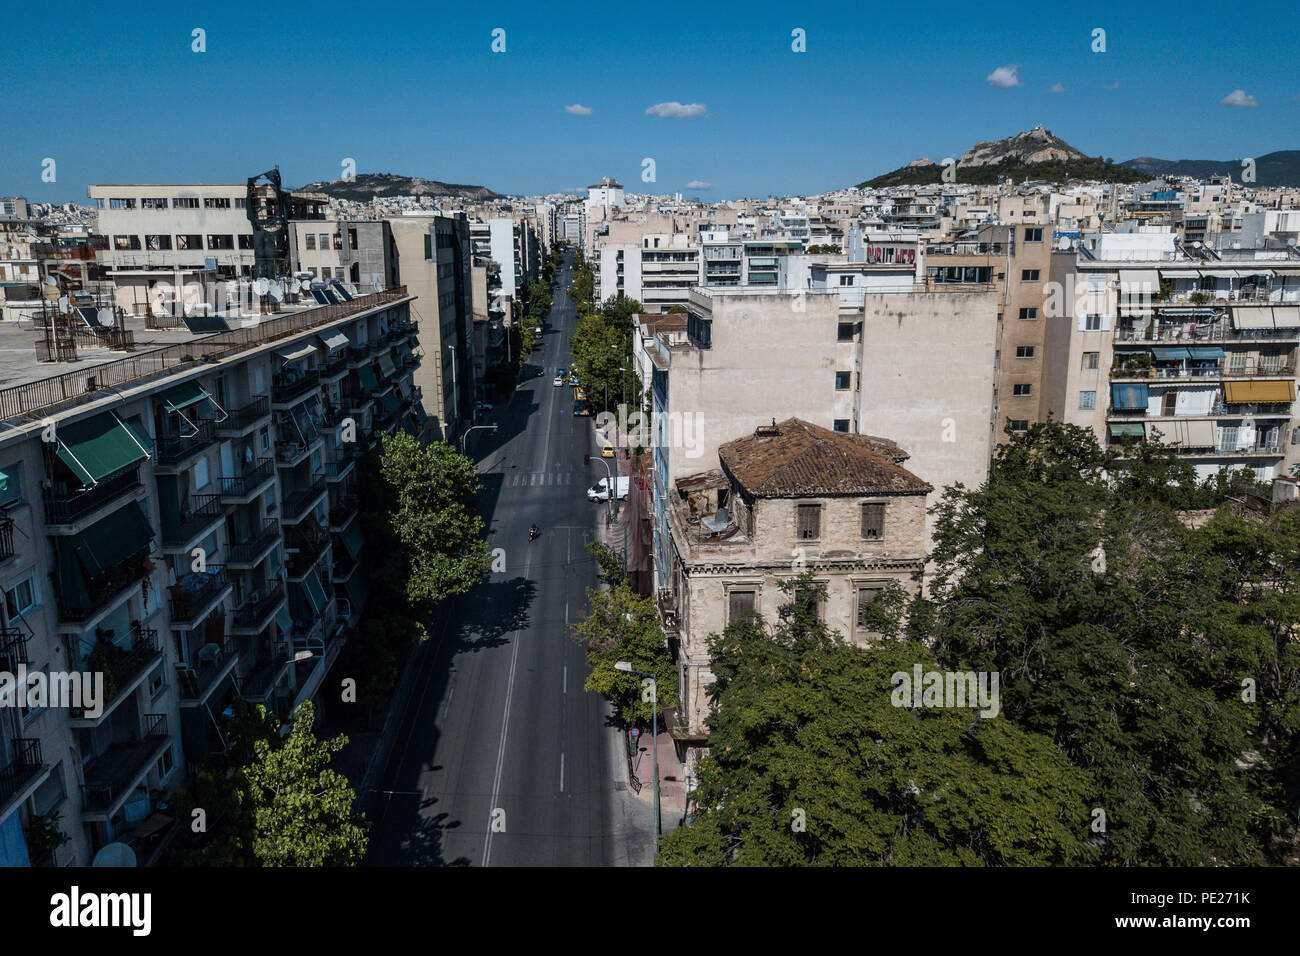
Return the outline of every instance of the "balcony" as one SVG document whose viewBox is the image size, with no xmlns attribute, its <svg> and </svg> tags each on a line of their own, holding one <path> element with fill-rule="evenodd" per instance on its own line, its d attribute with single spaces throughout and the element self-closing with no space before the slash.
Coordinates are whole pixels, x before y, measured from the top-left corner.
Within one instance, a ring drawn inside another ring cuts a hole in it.
<svg viewBox="0 0 1300 956">
<path fill-rule="evenodd" d="M 270 414 L 270 403 L 268 397 L 264 395 L 255 398 L 246 405 L 236 410 L 228 412 L 228 416 L 215 427 L 219 437 L 240 437 L 259 425 L 266 424 Z"/>
<path fill-rule="evenodd" d="M 200 649 L 197 667 L 177 666 L 179 693 L 182 706 L 198 706 L 207 701 L 213 691 L 225 677 L 229 675 L 236 665 L 238 654 L 230 639 L 224 639 L 219 643 L 209 643 Z"/>
<path fill-rule="evenodd" d="M 222 520 L 224 516 L 220 496 L 213 494 L 191 496 L 189 505 L 182 508 L 181 517 L 178 523 L 163 522 L 162 537 L 162 544 L 165 551 L 187 550 L 192 543 L 206 531 Z"/>
<path fill-rule="evenodd" d="M 171 616 L 173 626 L 179 629 L 186 629 L 202 620 L 220 597 L 231 588 L 226 568 L 222 566 L 209 566 L 206 571 L 188 574 L 177 584 L 169 587 Z"/>
<path fill-rule="evenodd" d="M 358 497 L 354 494 L 347 494 L 338 503 L 331 508 L 328 520 L 330 531 L 341 531 L 354 519 L 358 512 Z"/>
<path fill-rule="evenodd" d="M 350 455 L 327 459 L 324 466 L 326 480 L 330 483 L 342 481 L 354 469 L 356 458 Z"/>
<path fill-rule="evenodd" d="M 245 467 L 242 474 L 238 476 L 223 476 L 220 496 L 223 504 L 245 504 L 264 490 L 264 486 L 271 480 L 275 472 L 275 461 L 271 458 L 261 456 Z"/>
<path fill-rule="evenodd" d="M 18 664 L 26 664 L 31 662 L 28 653 L 28 637 L 23 631 L 14 627 L 0 628 L 0 670 L 11 673 L 15 671 Z"/>
<path fill-rule="evenodd" d="M 45 521 L 47 525 L 72 526 L 100 509 L 117 502 L 125 496 L 143 488 L 139 479 L 139 466 L 137 465 L 99 481 L 94 485 L 71 493 L 57 486 L 43 490 Z"/>
<path fill-rule="evenodd" d="M 14 519 L 7 515 L 0 514 L 0 563 L 7 561 L 16 555 L 13 541 Z"/>
<path fill-rule="evenodd" d="M 314 521 L 310 523 L 290 528 L 286 533 L 287 574 L 290 579 L 301 579 L 313 568 L 330 543 L 329 535 L 318 528 Z"/>
<path fill-rule="evenodd" d="M 232 631 L 254 634 L 260 633 L 285 599 L 286 593 L 285 585 L 281 582 L 277 581 L 265 589 L 250 592 L 236 609 L 233 618 Z"/>
<path fill-rule="evenodd" d="M 1110 374 L 1111 380 L 1122 380 L 1126 379 L 1158 382 L 1169 380 L 1254 378 L 1295 378 L 1296 366 L 1290 363 L 1248 361 L 1237 363 L 1190 366 L 1185 364 L 1171 365 L 1138 366 L 1126 364 L 1113 367 Z"/>
<path fill-rule="evenodd" d="M 296 440 L 277 440 L 275 444 L 275 460 L 278 467 L 291 468 L 305 460 L 315 451 L 322 447 L 324 443 L 324 438 L 318 436 L 307 442 Z"/>
<path fill-rule="evenodd" d="M 1203 343 L 1231 343 L 1273 341 L 1294 342 L 1300 339 L 1300 329 L 1235 329 L 1225 320 L 1212 322 L 1166 322 L 1159 324 L 1153 322 L 1138 329 L 1122 323 L 1115 330 L 1115 342 L 1119 347 L 1129 343 L 1154 343 L 1192 345 Z M 1204 314 L 1210 315 L 1208 308 Z"/>
<path fill-rule="evenodd" d="M 316 504 L 327 491 L 327 485 L 323 474 L 313 475 L 311 482 L 307 485 L 288 493 L 283 500 L 282 524 L 296 524 L 304 519 L 313 511 Z"/>
<path fill-rule="evenodd" d="M 271 392 L 271 402 L 275 405 L 288 405 L 305 396 L 320 385 L 320 372 L 315 369 L 309 369 L 295 376 L 283 375 L 274 375 Z"/>
<path fill-rule="evenodd" d="M 149 674 L 162 660 L 162 650 L 156 629 L 136 626 L 132 631 L 132 642 L 130 648 L 124 648 L 105 640 L 98 641 L 87 658 L 86 669 L 104 674 L 105 696 L 101 713 L 94 717 L 86 717 L 84 710 L 72 710 L 71 717 L 74 726 L 97 726 L 107 718 L 118 704 L 132 694 Z"/>
<path fill-rule="evenodd" d="M 212 445 L 216 440 L 216 429 L 213 421 L 206 419 L 199 419 L 196 423 L 196 431 L 189 436 L 169 435 L 158 435 L 155 448 L 155 470 L 179 471 L 191 458 Z"/>
<path fill-rule="evenodd" d="M 281 541 L 281 534 L 279 523 L 274 519 L 265 519 L 261 530 L 251 537 L 229 548 L 227 566 L 233 569 L 250 569 L 260 562 L 273 547 Z"/>
<path fill-rule="evenodd" d="M 145 730 L 130 740 L 114 744 L 85 765 L 82 789 L 84 819 L 94 822 L 111 819 L 157 761 L 170 741 L 165 714 L 144 714 Z"/>
<path fill-rule="evenodd" d="M 9 763 L 0 768 L 0 818 L 8 813 L 15 798 L 30 793 L 45 769 L 40 739 L 17 737 L 12 740 L 13 756 Z"/>
<path fill-rule="evenodd" d="M 76 605 L 66 602 L 61 591 L 57 599 L 59 625 L 83 625 L 93 620 L 122 598 L 150 573 L 153 567 L 145 550 L 132 556 L 86 582 L 85 593 L 86 603 Z"/>
<path fill-rule="evenodd" d="M 288 641 L 275 641 L 267 653 L 258 656 L 254 668 L 241 682 L 240 690 L 241 696 L 251 701 L 264 702 L 284 674 L 290 664 L 289 645 Z"/>
</svg>

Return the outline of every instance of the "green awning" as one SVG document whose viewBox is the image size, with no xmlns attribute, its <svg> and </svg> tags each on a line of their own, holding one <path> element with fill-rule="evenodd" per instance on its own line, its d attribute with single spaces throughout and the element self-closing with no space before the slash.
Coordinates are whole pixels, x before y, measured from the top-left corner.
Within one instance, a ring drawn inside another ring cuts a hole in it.
<svg viewBox="0 0 1300 956">
<path fill-rule="evenodd" d="M 0 471 L 0 492 L 7 491 L 8 489 L 8 476 L 4 472 Z"/>
<path fill-rule="evenodd" d="M 1128 437 L 1143 438 L 1145 434 L 1144 429 L 1144 425 L 1139 423 L 1123 423 L 1119 424 L 1109 424 L 1109 430 L 1111 438 Z"/>
<path fill-rule="evenodd" d="M 115 412 L 105 412 L 80 421 L 58 425 L 56 429 L 57 455 L 83 484 L 92 485 L 113 474 L 149 458 L 149 448 L 136 431 L 125 424 Z"/>
<path fill-rule="evenodd" d="M 341 535 L 344 546 L 349 555 L 355 560 L 359 555 L 364 544 L 364 537 L 358 522 L 353 521 Z"/>
<path fill-rule="evenodd" d="M 88 574 L 94 576 L 109 571 L 133 555 L 148 549 L 154 533 L 139 503 L 134 501 L 106 516 L 79 534 L 68 538 L 68 545 Z"/>
<path fill-rule="evenodd" d="M 412 438 L 418 438 L 421 430 L 419 425 L 414 420 L 412 415 L 409 413 L 402 417 L 401 426 L 402 430 Z"/>
<path fill-rule="evenodd" d="M 379 387 L 378 381 L 371 364 L 366 364 L 359 367 L 357 371 L 362 387 L 368 391 L 378 391 Z"/>
<path fill-rule="evenodd" d="M 390 416 L 396 413 L 400 405 L 400 401 L 397 396 L 390 392 L 380 397 L 380 402 L 384 409 L 386 416 Z"/>
<path fill-rule="evenodd" d="M 276 615 L 276 621 L 280 634 L 283 639 L 287 639 L 293 634 L 293 624 L 291 610 L 286 606 L 282 604 Z M 290 584 L 291 589 L 296 585 Z"/>
<path fill-rule="evenodd" d="M 1190 358 L 1189 350 L 1185 347 L 1159 346 L 1154 346 L 1151 350 L 1156 361 L 1175 361 L 1184 360 Z"/>
<path fill-rule="evenodd" d="M 1188 350 L 1192 359 L 1199 360 L 1219 360 L 1225 358 L 1225 352 L 1222 348 L 1216 347 L 1190 347 Z"/>
<path fill-rule="evenodd" d="M 377 358 L 380 369 L 385 378 L 392 378 L 396 373 L 396 368 L 388 352 L 380 352 Z"/>
<path fill-rule="evenodd" d="M 413 361 L 414 357 L 411 349 L 404 343 L 399 343 L 397 350 L 403 361 L 408 362 Z"/>
<path fill-rule="evenodd" d="M 1112 405 L 1117 410 L 1145 410 L 1148 406 L 1148 384 L 1113 384 L 1112 389 Z"/>
<path fill-rule="evenodd" d="M 209 393 L 196 381 L 190 381 L 168 391 L 161 396 L 161 400 L 167 412 L 179 412 L 196 404 L 209 397 Z"/>
<path fill-rule="evenodd" d="M 321 614 L 329 602 L 317 571 L 310 571 L 304 581 L 304 588 L 308 599 L 316 614 Z"/>
</svg>

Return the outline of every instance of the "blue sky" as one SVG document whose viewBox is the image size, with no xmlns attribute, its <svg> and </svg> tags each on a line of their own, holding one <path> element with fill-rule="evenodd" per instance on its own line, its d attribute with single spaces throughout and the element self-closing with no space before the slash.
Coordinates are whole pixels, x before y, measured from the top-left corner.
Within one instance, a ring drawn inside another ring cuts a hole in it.
<svg viewBox="0 0 1300 956">
<path fill-rule="evenodd" d="M 1042 124 L 1084 152 L 1124 160 L 1137 156 L 1226 159 L 1300 147 L 1300 14 L 1295 3 L 1209 4 L 1043 4 L 730 4 L 397 3 L 320 3 L 302 6 L 237 2 L 155 10 L 142 3 L 81 4 L 71 20 L 38 5 L 9 3 L 0 15 L 0 56 L 5 64 L 6 126 L 0 157 L 0 194 L 26 195 L 31 201 L 85 201 L 86 183 L 238 181 L 278 164 L 288 185 L 338 178 L 344 158 L 354 158 L 359 172 L 396 172 L 524 194 L 572 189 L 610 174 L 635 191 L 676 192 L 711 199 L 817 192 L 858 182 L 923 155 L 939 161 L 974 144 Z M 701 118 L 664 118 L 645 114 L 656 103 L 703 104 Z M 1015 67 L 1016 87 L 995 90 L 986 78 L 1000 67 Z M 1244 108 L 1220 105 L 1236 89 L 1259 105 Z M 56 159 L 58 182 L 41 182 L 41 162 Z M 205 29 L 207 52 L 191 52 L 191 30 Z M 506 53 L 491 53 L 492 30 L 506 30 Z M 1091 52 L 1092 30 L 1106 29 L 1106 53 Z M 806 30 L 807 53 L 791 52 L 794 28 Z M 655 159 L 657 182 L 640 181 L 644 157 Z M 574 103 L 591 109 L 587 116 L 565 112 Z"/>
</svg>

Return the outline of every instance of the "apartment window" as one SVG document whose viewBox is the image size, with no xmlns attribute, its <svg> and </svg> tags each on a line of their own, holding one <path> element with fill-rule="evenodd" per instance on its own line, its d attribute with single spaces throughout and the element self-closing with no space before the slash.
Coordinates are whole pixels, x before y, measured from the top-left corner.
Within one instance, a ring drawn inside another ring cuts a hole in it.
<svg viewBox="0 0 1300 956">
<path fill-rule="evenodd" d="M 854 323 L 840 322 L 837 328 L 837 340 L 842 342 L 847 341 L 853 341 L 855 327 Z"/>
<path fill-rule="evenodd" d="M 328 281 L 332 276 L 332 272 L 331 267 L 321 267 L 321 278 Z"/>
<path fill-rule="evenodd" d="M 833 426 L 834 431 L 844 433 L 848 433 L 850 423 L 848 419 L 834 419 Z"/>
<path fill-rule="evenodd" d="M 1016 359 L 1031 359 L 1035 357 L 1036 346 L 1017 346 L 1016 351 Z"/>
<path fill-rule="evenodd" d="M 187 235 L 176 235 L 176 249 L 182 251 L 198 251 L 203 249 L 202 235 L 188 234 Z"/>
<path fill-rule="evenodd" d="M 342 250 L 343 248 L 341 234 L 335 233 L 333 236 L 333 248 L 336 250 Z"/>
<path fill-rule="evenodd" d="M 246 234 L 242 233 L 237 236 L 238 242 L 238 248 L 242 250 L 250 250 L 254 249 L 254 238 L 252 234 Z"/>
<path fill-rule="evenodd" d="M 168 776 L 174 768 L 175 764 L 173 753 L 173 749 L 170 745 L 163 753 L 157 762 L 156 769 L 160 781 Z"/>
<path fill-rule="evenodd" d="M 136 200 L 133 198 L 109 198 L 109 209 L 136 209 Z"/>
<path fill-rule="evenodd" d="M 25 614 L 38 605 L 38 596 L 35 588 L 34 577 L 31 575 L 18 582 L 12 587 L 5 590 L 5 601 L 8 614 L 11 619 Z"/>
<path fill-rule="evenodd" d="M 141 206 L 143 209 L 164 210 L 169 208 L 169 203 L 167 198 L 163 197 L 146 197 L 141 200 Z"/>
<path fill-rule="evenodd" d="M 1106 292 L 1107 282 L 1107 277 L 1103 274 L 1092 273 L 1088 275 L 1088 292 L 1091 294 L 1101 294 Z"/>
<path fill-rule="evenodd" d="M 1019 309 L 1019 318 L 1022 320 L 1036 320 L 1038 317 L 1038 309 L 1035 307 L 1027 307 Z"/>
<path fill-rule="evenodd" d="M 330 248 L 329 238 L 328 234 L 319 234 L 319 250 L 326 250 Z"/>
<path fill-rule="evenodd" d="M 835 388 L 838 390 L 848 390 L 851 386 L 851 372 L 847 371 L 837 371 L 835 374 Z"/>
<path fill-rule="evenodd" d="M 1024 269 L 1021 274 L 1021 280 L 1029 282 L 1038 281 L 1040 277 L 1040 270 L 1036 269 Z"/>
<path fill-rule="evenodd" d="M 869 608 L 877 599 L 884 589 L 877 586 L 857 587 L 856 604 L 856 621 L 858 629 L 864 631 L 872 631 L 869 613 Z"/>
<path fill-rule="evenodd" d="M 1028 383 L 1017 383 L 1013 385 L 1013 396 L 1022 397 L 1026 397 L 1032 395 L 1032 384 Z"/>
<path fill-rule="evenodd" d="M 150 251 L 167 251 L 172 249 L 172 237 L 169 235 L 145 235 L 145 248 Z"/>
<path fill-rule="evenodd" d="M 158 665 L 150 674 L 148 680 L 148 692 L 151 698 L 156 698 L 162 691 L 166 689 L 166 666 L 165 662 Z"/>
<path fill-rule="evenodd" d="M 305 237 L 305 249 L 311 251 L 316 251 L 316 235 L 308 233 Z"/>
<path fill-rule="evenodd" d="M 199 208 L 199 199 L 196 197 L 178 197 L 173 199 L 173 208 L 180 209 L 195 209 Z"/>
<path fill-rule="evenodd" d="M 13 462 L 0 469 L 7 478 L 6 486 L 0 492 L 0 509 L 7 510 L 16 507 L 22 503 L 21 479 L 21 462 Z"/>
<path fill-rule="evenodd" d="M 852 286 L 854 283 L 854 277 L 851 275 L 839 275 L 839 286 Z"/>
<path fill-rule="evenodd" d="M 354 250 L 358 249 L 358 236 L 357 229 L 351 227 L 348 231 L 348 241 L 349 243 L 348 248 Z"/>
<path fill-rule="evenodd" d="M 820 617 L 821 610 L 816 591 L 812 589 L 800 588 L 795 590 L 793 597 L 793 603 L 802 609 L 807 613 L 814 614 Z"/>
<path fill-rule="evenodd" d="M 821 504 L 799 504 L 797 508 L 797 532 L 799 540 L 815 540 L 820 538 L 820 526 Z"/>
<path fill-rule="evenodd" d="M 204 208 L 227 209 L 231 208 L 231 199 L 226 197 L 205 197 L 203 201 Z"/>
<path fill-rule="evenodd" d="M 870 502 L 861 504 L 861 534 L 864 539 L 879 539 L 883 537 L 884 521 L 886 504 Z"/>
<path fill-rule="evenodd" d="M 1094 370 L 1099 368 L 1099 351 L 1086 351 L 1082 353 L 1082 363 L 1081 368 L 1084 370 Z"/>
<path fill-rule="evenodd" d="M 1043 237 L 1043 231 L 1040 226 L 1035 228 L 1025 228 L 1024 233 L 1024 240 L 1026 243 L 1037 242 L 1041 242 Z"/>
<path fill-rule="evenodd" d="M 234 205 L 236 209 L 247 209 L 247 199 L 242 197 L 234 199 Z"/>
<path fill-rule="evenodd" d="M 208 250 L 233 250 L 234 246 L 233 235 L 214 235 L 210 234 L 208 237 Z"/>
<path fill-rule="evenodd" d="M 1017 433 L 1027 432 L 1029 427 L 1029 421 L 1021 419 L 1008 419 L 1008 426 L 1011 431 Z"/>
<path fill-rule="evenodd" d="M 133 235 L 128 236 L 114 236 L 114 249 L 119 251 L 136 250 L 141 250 L 141 241 L 139 236 Z"/>
<path fill-rule="evenodd" d="M 728 595 L 728 624 L 735 622 L 745 615 L 754 613 L 755 609 L 756 594 L 755 590 L 729 590 Z"/>
<path fill-rule="evenodd" d="M 1078 407 L 1081 409 L 1094 409 L 1096 406 L 1096 390 L 1091 391 L 1080 391 Z"/>
<path fill-rule="evenodd" d="M 313 278 L 319 278 L 318 271 L 316 267 L 309 267 L 308 271 Z"/>
<path fill-rule="evenodd" d="M 1084 317 L 1084 322 L 1083 331 L 1100 331 L 1102 327 L 1102 316 L 1099 314 L 1089 314 Z"/>
</svg>

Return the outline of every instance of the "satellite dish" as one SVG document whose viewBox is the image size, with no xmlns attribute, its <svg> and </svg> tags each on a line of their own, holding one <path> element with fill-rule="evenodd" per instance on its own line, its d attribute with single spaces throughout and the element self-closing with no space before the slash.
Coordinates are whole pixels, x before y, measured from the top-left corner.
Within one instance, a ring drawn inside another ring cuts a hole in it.
<svg viewBox="0 0 1300 956">
<path fill-rule="evenodd" d="M 377 278 L 373 283 L 374 288 L 375 292 L 379 292 L 383 290 L 380 282 Z"/>
<path fill-rule="evenodd" d="M 114 313 L 112 309 L 108 308 L 100 308 L 97 313 L 97 320 L 101 326 L 110 327 L 114 324 Z"/>
<path fill-rule="evenodd" d="M 1204 248 L 1213 249 L 1215 245 L 1213 241 L 1208 239 L 1204 241 Z"/>
<path fill-rule="evenodd" d="M 71 307 L 70 301 L 67 296 L 59 297 L 58 304 L 58 309 L 63 314 L 69 314 Z"/>
<path fill-rule="evenodd" d="M 138 865 L 135 851 L 125 843 L 115 842 L 106 845 L 95 855 L 92 861 L 92 867 L 134 867 Z"/>
<path fill-rule="evenodd" d="M 57 283 L 53 275 L 47 275 L 43 281 L 46 285 L 57 288 Z"/>
<path fill-rule="evenodd" d="M 255 290 L 258 295 L 265 295 L 268 293 L 269 285 L 268 281 L 264 278 L 258 278 L 254 283 Z"/>
<path fill-rule="evenodd" d="M 279 302 L 281 301 L 284 295 L 283 286 L 278 282 L 270 286 L 269 292 L 270 296 L 274 301 Z"/>
</svg>

